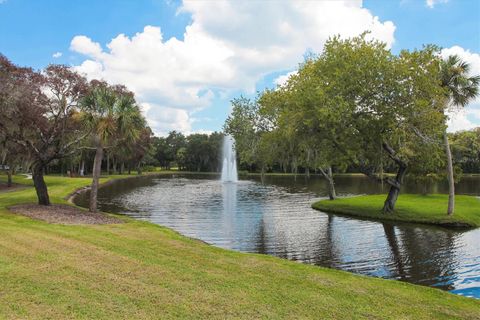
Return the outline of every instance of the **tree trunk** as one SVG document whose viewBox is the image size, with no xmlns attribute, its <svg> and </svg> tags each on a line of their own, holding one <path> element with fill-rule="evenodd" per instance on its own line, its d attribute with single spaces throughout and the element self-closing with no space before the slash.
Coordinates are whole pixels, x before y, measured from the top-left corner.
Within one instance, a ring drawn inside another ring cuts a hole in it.
<svg viewBox="0 0 480 320">
<path fill-rule="evenodd" d="M 455 191 L 454 180 L 453 164 L 451 152 L 447 133 L 445 131 L 444 136 L 444 142 L 447 159 L 447 172 L 449 191 L 448 205 L 447 214 L 451 216 L 454 212 Z"/>
<path fill-rule="evenodd" d="M 13 171 L 12 167 L 8 167 L 10 168 L 7 171 L 7 187 L 12 187 L 12 171 Z"/>
<path fill-rule="evenodd" d="M 142 167 L 140 161 L 137 166 L 137 174 L 140 175 L 142 174 Z"/>
<path fill-rule="evenodd" d="M 125 167 L 124 162 L 122 162 L 120 168 L 120 174 L 123 175 Z"/>
<path fill-rule="evenodd" d="M 110 157 L 108 153 L 107 152 L 107 156 L 106 163 L 107 168 L 106 172 L 107 170 L 107 175 L 110 175 Z"/>
<path fill-rule="evenodd" d="M 328 168 L 328 172 L 329 192 L 329 199 L 331 200 L 335 200 L 337 196 L 336 197 L 336 193 L 333 176 L 332 169 L 331 167 Z"/>
<path fill-rule="evenodd" d="M 103 155 L 103 150 L 102 146 L 97 146 L 94 161 L 94 163 L 92 175 L 93 177 L 91 187 L 90 196 L 89 211 L 92 212 L 96 212 L 97 210 L 97 200 L 99 181 L 101 173 L 101 167 Z"/>
<path fill-rule="evenodd" d="M 322 175 L 328 182 L 328 187 L 329 199 L 331 200 L 335 200 L 337 196 L 336 195 L 336 194 L 333 175 L 331 167 L 328 167 L 327 171 L 323 170 L 324 169 L 320 168 L 319 169 Z"/>
<path fill-rule="evenodd" d="M 43 205 L 47 206 L 51 204 L 50 203 L 47 186 L 44 180 L 44 167 L 41 163 L 36 163 L 33 167 L 32 173 L 32 177 L 37 195 L 39 205 Z"/>
<path fill-rule="evenodd" d="M 383 210 L 384 213 L 391 213 L 394 211 L 395 205 L 399 195 L 401 186 L 407 170 L 407 164 L 397 157 L 395 151 L 387 144 L 383 142 L 383 148 L 387 153 L 392 160 L 398 165 L 398 170 L 395 179 L 387 178 L 386 182 L 391 186 L 386 201 L 385 199 Z"/>
</svg>

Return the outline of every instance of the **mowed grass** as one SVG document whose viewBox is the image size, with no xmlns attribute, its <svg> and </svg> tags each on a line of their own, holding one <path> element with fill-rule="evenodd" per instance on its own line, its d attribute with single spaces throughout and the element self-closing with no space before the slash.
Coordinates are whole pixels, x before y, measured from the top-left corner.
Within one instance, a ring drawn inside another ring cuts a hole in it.
<svg viewBox="0 0 480 320">
<path fill-rule="evenodd" d="M 395 207 L 395 213 L 387 214 L 382 213 L 383 204 L 386 198 L 385 194 L 379 194 L 337 199 L 333 201 L 327 200 L 322 200 L 313 204 L 312 207 L 321 211 L 375 219 L 422 223 L 447 226 L 468 227 L 480 227 L 480 198 L 472 196 L 460 195 L 455 195 L 455 213 L 450 216 L 446 215 L 448 199 L 448 195 L 442 194 L 423 195 L 415 194 L 400 194 Z"/>
<path fill-rule="evenodd" d="M 480 301 L 455 295 L 435 289 L 394 281 L 371 278 L 334 270 L 307 265 L 263 255 L 241 253 L 220 249 L 180 235 L 172 230 L 149 223 L 125 218 L 126 223 L 114 225 L 73 226 L 49 224 L 9 213 L 6 207 L 15 204 L 36 201 L 33 187 L 25 190 L 0 194 L 0 318 L 39 319 L 159 319 L 179 318 L 198 319 L 259 318 L 282 319 L 478 319 L 480 312 Z M 90 183 L 90 179 L 47 177 L 52 202 L 64 203 L 63 198 L 75 189 Z M 17 177 L 15 182 L 23 182 Z"/>
</svg>

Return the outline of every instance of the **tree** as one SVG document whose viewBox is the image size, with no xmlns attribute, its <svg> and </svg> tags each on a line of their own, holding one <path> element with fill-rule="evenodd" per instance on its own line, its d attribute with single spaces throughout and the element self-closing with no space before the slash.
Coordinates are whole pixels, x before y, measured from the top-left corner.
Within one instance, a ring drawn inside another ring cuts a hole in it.
<svg viewBox="0 0 480 320">
<path fill-rule="evenodd" d="M 179 149 L 186 146 L 186 137 L 181 133 L 174 130 L 170 132 L 168 136 L 165 139 L 167 146 L 166 151 L 165 149 L 166 158 L 167 163 L 168 161 L 167 169 L 170 169 L 171 162 L 177 162 L 177 153 Z"/>
<path fill-rule="evenodd" d="M 240 97 L 232 100 L 232 112 L 226 120 L 224 126 L 225 133 L 232 135 L 235 140 L 235 148 L 241 163 L 247 164 L 251 168 L 254 166 L 259 166 L 261 170 L 262 175 L 264 174 L 268 163 L 263 156 L 264 154 L 259 149 L 262 135 L 269 131 L 270 125 L 268 119 L 262 116 L 259 110 L 260 106 L 257 99 L 253 101 L 244 97 Z"/>
<path fill-rule="evenodd" d="M 32 174 L 39 205 L 50 205 L 48 190 L 44 180 L 44 170 L 52 161 L 66 157 L 72 154 L 76 145 L 86 136 L 82 134 L 82 129 L 77 117 L 78 102 L 85 89 L 85 79 L 67 66 L 57 65 L 49 65 L 42 74 L 35 72 L 29 68 L 23 68 L 15 66 L 3 56 L 0 56 L 0 75 L 1 79 L 0 96 L 0 101 L 2 112 L 0 118 L 0 126 L 6 138 L 11 142 L 16 144 L 28 152 L 32 159 Z"/>
<path fill-rule="evenodd" d="M 463 61 L 456 55 L 453 55 L 442 61 L 440 65 L 440 77 L 441 85 L 444 90 L 445 97 L 444 98 L 445 103 L 444 110 L 447 111 L 451 106 L 464 107 L 472 100 L 479 95 L 480 75 L 473 76 L 469 76 L 470 66 L 467 62 Z M 447 162 L 447 173 L 449 188 L 449 196 L 447 214 L 451 216 L 454 212 L 454 197 L 455 199 L 454 173 L 452 157 L 447 133 L 445 130 L 443 137 Z"/>
<path fill-rule="evenodd" d="M 444 128 L 444 117 L 437 112 L 440 108 L 438 100 L 442 90 L 434 80 L 438 75 L 438 67 L 437 48 L 430 46 L 413 52 L 403 51 L 397 56 L 385 48 L 385 44 L 375 41 L 368 41 L 362 36 L 345 40 L 334 38 L 328 41 L 320 60 L 323 66 L 320 75 L 326 79 L 325 100 L 328 106 L 329 114 L 337 123 L 333 137 L 338 150 L 343 151 L 362 172 L 373 179 L 387 183 L 390 189 L 384 204 L 383 212 L 388 213 L 393 211 L 408 169 L 420 165 L 420 161 L 426 160 L 435 149 L 431 145 L 426 137 L 436 138 Z M 394 163 L 397 168 L 396 177 L 385 177 L 379 176 L 386 164 Z"/>
<path fill-rule="evenodd" d="M 18 144 L 13 143 L 7 139 L 5 134 L 0 133 L 0 163 L 3 169 L 7 175 L 7 187 L 12 187 L 13 182 L 12 177 L 15 172 L 16 167 L 20 165 L 22 162 L 25 163 L 29 161 L 29 155 L 27 150 L 22 146 Z"/>
<path fill-rule="evenodd" d="M 169 157 L 167 154 L 169 148 L 165 138 L 163 137 L 154 137 L 153 144 L 155 149 L 155 153 L 154 157 L 158 162 L 160 166 L 167 170 L 169 169 L 170 162 Z"/>
<path fill-rule="evenodd" d="M 390 189 L 383 208 L 384 213 L 393 211 L 408 168 L 415 174 L 423 174 L 426 169 L 438 165 L 438 161 L 431 161 L 432 153 L 438 153 L 438 149 L 428 140 L 438 138 L 444 127 L 444 116 L 438 112 L 441 108 L 439 100 L 442 91 L 438 83 L 432 80 L 438 78 L 438 49 L 430 45 L 414 52 L 403 51 L 398 55 L 392 54 L 382 42 L 366 40 L 366 34 L 357 37 L 345 40 L 335 37 L 328 40 L 321 55 L 309 57 L 301 66 L 296 75 L 292 76 L 286 84 L 274 90 L 266 90 L 256 102 L 236 100 L 232 113 L 226 123 L 226 129 L 235 136 L 240 154 L 262 159 L 262 153 L 288 162 L 294 173 L 299 165 L 318 169 L 330 183 L 330 198 L 334 199 L 335 193 L 331 167 L 336 164 L 343 168 L 349 162 L 370 178 L 389 184 Z M 396 166 L 396 177 L 383 176 L 384 167 Z M 260 148 L 267 139 L 276 145 L 273 151 L 268 148 Z"/>
<path fill-rule="evenodd" d="M 140 122 L 138 128 L 140 131 L 137 139 L 133 140 L 132 147 L 131 160 L 136 168 L 138 174 L 142 174 L 142 162 L 148 154 L 152 144 L 153 133 L 151 129 L 145 126 L 145 123 L 141 125 L 140 126 Z M 141 126 L 144 127 L 140 130 Z"/>
<path fill-rule="evenodd" d="M 125 87 L 119 86 L 110 86 L 103 82 L 93 81 L 90 85 L 89 91 L 82 100 L 83 119 L 88 125 L 92 133 L 92 140 L 95 150 L 95 155 L 92 176 L 92 181 L 90 197 L 89 209 L 92 213 L 97 211 L 97 198 L 100 175 L 101 175 L 101 166 L 105 148 L 109 148 L 124 143 L 131 143 L 139 137 L 145 125 L 145 121 L 135 101 L 133 93 L 127 91 Z"/>
<path fill-rule="evenodd" d="M 322 60 L 312 56 L 301 64 L 297 73 L 290 77 L 286 84 L 275 89 L 265 91 L 260 97 L 261 112 L 268 115 L 270 121 L 279 133 L 275 154 L 278 159 L 282 159 L 283 167 L 287 162 L 295 173 L 299 165 L 304 167 L 308 177 L 311 168 L 318 170 L 327 181 L 329 197 L 333 201 L 336 197 L 335 185 L 332 170 L 333 165 L 342 166 L 346 160 L 342 153 L 338 152 L 334 142 L 339 140 L 332 129 L 338 126 L 334 118 L 330 116 L 331 112 L 327 107 L 325 88 L 329 85 L 321 76 Z"/>
<path fill-rule="evenodd" d="M 462 173 L 476 173 L 480 172 L 480 127 L 476 128 L 471 130 L 465 131 L 460 131 L 453 133 L 449 134 L 449 138 L 450 144 L 452 151 L 453 163 L 458 164 L 461 168 Z"/>
</svg>

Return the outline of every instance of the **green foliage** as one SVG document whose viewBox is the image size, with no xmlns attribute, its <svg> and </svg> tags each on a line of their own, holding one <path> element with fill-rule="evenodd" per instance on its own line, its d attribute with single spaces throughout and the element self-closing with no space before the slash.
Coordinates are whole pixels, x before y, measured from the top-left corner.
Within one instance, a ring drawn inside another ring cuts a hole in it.
<svg viewBox="0 0 480 320">
<path fill-rule="evenodd" d="M 173 130 L 167 137 L 154 137 L 154 157 L 163 168 L 167 170 L 176 165 L 180 170 L 184 170 L 202 172 L 217 172 L 221 170 L 220 166 L 221 148 L 224 134 L 216 132 L 209 134 L 193 134 L 186 136 Z"/>
<path fill-rule="evenodd" d="M 463 61 L 456 55 L 452 55 L 440 63 L 440 77 L 441 85 L 444 89 L 444 93 L 446 100 L 446 109 L 452 106 L 456 106 L 465 107 L 468 103 L 479 95 L 480 75 L 470 76 L 470 66 L 467 62 Z"/>
<path fill-rule="evenodd" d="M 455 163 L 459 166 L 464 173 L 480 173 L 480 128 L 476 128 L 468 131 L 460 131 L 455 133 L 449 134 L 449 138 L 452 151 L 453 158 Z"/>
<path fill-rule="evenodd" d="M 145 165 L 145 167 L 144 165 L 142 169 L 143 171 L 144 172 L 154 172 L 156 171 L 156 167 L 151 165 Z"/>
<path fill-rule="evenodd" d="M 268 132 L 269 124 L 268 120 L 260 112 L 260 106 L 256 98 L 254 101 L 243 97 L 232 100 L 232 113 L 226 120 L 224 127 L 224 131 L 234 137 L 235 141 L 235 147 L 241 164 L 244 163 L 250 166 L 258 166 L 262 168 L 266 167 L 268 163 L 268 153 L 262 152 L 262 148 L 268 151 L 265 144 L 261 145 L 261 140 L 264 133 Z"/>
<path fill-rule="evenodd" d="M 142 131 L 146 126 L 146 121 L 141 113 L 140 108 L 137 104 L 132 93 L 126 90 L 126 88 L 118 86 L 110 86 L 104 82 L 93 81 L 90 86 L 90 90 L 82 99 L 80 103 L 83 112 L 82 117 L 83 122 L 89 127 L 95 140 L 95 144 L 99 143 L 103 146 L 110 146 L 124 144 L 134 144 L 138 141 Z"/>
<path fill-rule="evenodd" d="M 438 172 L 444 164 L 443 151 L 439 142 L 445 129 L 445 117 L 442 111 L 444 91 L 440 84 L 440 61 L 437 47 L 430 46 L 412 52 L 404 51 L 395 56 L 382 42 L 367 39 L 365 34 L 350 39 L 331 38 L 327 41 L 321 54 L 309 57 L 299 67 L 297 73 L 290 77 L 287 83 L 273 90 L 266 90 L 254 101 L 243 98 L 232 100 L 233 110 L 225 125 L 225 131 L 235 137 L 241 161 L 251 165 L 289 167 L 294 173 L 298 167 L 315 169 L 331 167 L 344 168 L 350 165 L 367 174 L 372 175 L 396 167 L 399 160 L 408 166 L 410 174 L 419 177 Z"/>
</svg>

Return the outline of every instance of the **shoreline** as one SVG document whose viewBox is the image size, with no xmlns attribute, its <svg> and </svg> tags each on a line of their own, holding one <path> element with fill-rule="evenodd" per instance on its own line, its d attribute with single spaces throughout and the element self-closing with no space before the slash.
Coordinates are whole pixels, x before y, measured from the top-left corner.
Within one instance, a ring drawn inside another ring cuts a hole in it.
<svg viewBox="0 0 480 320">
<path fill-rule="evenodd" d="M 456 195 L 456 208 L 455 213 L 451 216 L 446 215 L 446 202 L 448 195 L 442 194 L 421 195 L 415 194 L 400 194 L 396 206 L 395 212 L 386 214 L 381 211 L 386 195 L 380 194 L 339 198 L 332 200 L 324 199 L 313 203 L 311 208 L 326 213 L 340 215 L 367 220 L 383 222 L 392 222 L 420 224 L 440 227 L 457 230 L 470 230 L 480 227 L 480 199 L 478 196 Z"/>
<path fill-rule="evenodd" d="M 167 317 L 174 315 L 184 317 L 194 314 L 212 318 L 220 317 L 275 318 L 309 317 L 408 318 L 422 319 L 452 317 L 474 319 L 480 304 L 478 300 L 457 295 L 434 288 L 354 274 L 344 271 L 298 263 L 269 255 L 244 253 L 219 248 L 201 241 L 187 237 L 169 228 L 126 217 L 125 223 L 117 225 L 71 226 L 53 225 L 23 217 L 16 217 L 4 210 L 6 205 L 34 199 L 34 190 L 18 192 L 18 196 L 29 193 L 27 197 L 22 196 L 20 201 L 0 196 L 0 225 L 5 236 L 0 239 L 0 244 L 7 248 L 16 245 L 20 239 L 29 242 L 40 234 L 50 240 L 37 243 L 34 251 L 7 251 L 14 255 L 0 255 L 0 262 L 15 259 L 15 254 L 28 255 L 33 254 L 31 261 L 20 257 L 21 268 L 15 270 L 27 270 L 28 274 L 23 276 L 23 282 L 19 283 L 16 273 L 0 279 L 1 287 L 16 286 L 15 302 L 31 312 L 26 314 L 61 319 L 68 311 L 71 317 L 107 318 L 134 317 L 142 313 L 144 318 L 158 318 L 159 314 L 155 312 L 161 306 L 162 316 Z M 84 190 L 90 179 L 66 182 L 66 178 L 48 177 L 49 190 L 55 203 L 62 202 L 75 191 Z M 5 291 L 0 302 L 0 316 L 20 317 L 15 309 L 10 309 L 11 295 Z M 43 297 L 44 292 L 55 297 L 57 293 L 63 297 L 54 299 L 48 311 L 33 311 L 24 301 L 34 301 L 37 306 L 48 306 Z M 76 286 L 86 287 L 79 301 L 75 287 L 70 287 L 73 270 L 86 268 L 95 260 L 93 272 L 74 272 Z M 124 178 L 145 177 L 136 175 L 111 179 L 102 182 L 103 187 Z M 61 289 L 52 292 L 46 287 L 57 283 Z M 116 305 L 119 296 L 131 297 Z M 65 270 L 63 276 L 48 270 Z M 168 304 L 173 294 L 177 303 Z M 8 237 L 10 224 L 13 228 L 11 232 L 14 238 Z M 39 290 L 33 293 L 28 290 L 33 286 Z M 66 261 L 71 268 L 61 268 Z M 113 286 L 110 274 L 116 275 Z M 163 289 L 162 283 L 167 284 L 168 291 Z M 135 284 L 135 290 L 129 289 L 131 284 Z M 38 260 L 39 252 L 45 258 Z M 132 304 L 127 301 L 143 301 Z M 88 307 L 94 301 L 95 308 Z M 146 282 L 137 279 L 151 279 Z M 29 274 L 38 275 L 34 279 Z"/>
</svg>

